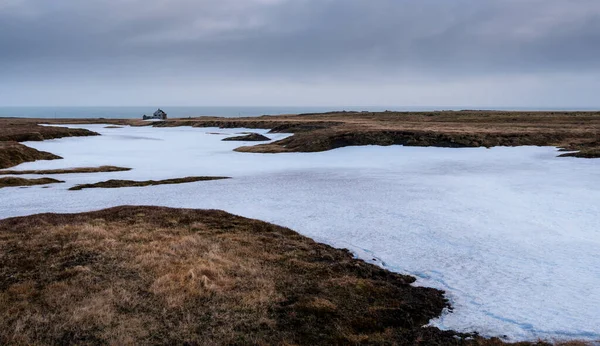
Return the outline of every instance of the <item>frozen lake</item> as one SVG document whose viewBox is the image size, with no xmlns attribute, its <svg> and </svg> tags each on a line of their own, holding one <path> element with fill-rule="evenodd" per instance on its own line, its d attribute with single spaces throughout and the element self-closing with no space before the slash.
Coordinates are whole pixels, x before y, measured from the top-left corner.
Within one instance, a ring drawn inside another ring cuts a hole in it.
<svg viewBox="0 0 600 346">
<path fill-rule="evenodd" d="M 236 153 L 231 149 L 248 143 L 220 141 L 226 136 L 249 130 L 205 128 L 137 128 L 105 129 L 103 125 L 76 125 L 101 133 L 100 137 L 72 138 L 26 143 L 26 145 L 62 156 L 64 160 L 44 161 L 22 164 L 15 169 L 47 169 L 107 165 L 131 167 L 129 172 L 59 175 L 50 176 L 67 182 L 46 187 L 0 188 L 0 218 L 47 212 L 80 212 L 121 205 L 154 205 L 191 208 L 213 208 L 286 226 L 319 241 L 351 249 L 362 258 L 382 265 L 391 270 L 417 276 L 419 284 L 445 290 L 455 310 L 432 322 L 437 327 L 461 331 L 476 331 L 487 336 L 507 336 L 509 340 L 562 339 L 600 339 L 600 159 L 557 158 L 556 148 L 542 147 L 446 149 L 393 146 L 348 147 L 321 153 L 258 154 Z M 182 177 L 194 175 L 226 175 L 234 179 L 152 187 L 66 191 L 72 185 L 114 179 L 146 180 Z M 268 134 L 275 140 L 286 136 L 281 134 Z"/>
</svg>

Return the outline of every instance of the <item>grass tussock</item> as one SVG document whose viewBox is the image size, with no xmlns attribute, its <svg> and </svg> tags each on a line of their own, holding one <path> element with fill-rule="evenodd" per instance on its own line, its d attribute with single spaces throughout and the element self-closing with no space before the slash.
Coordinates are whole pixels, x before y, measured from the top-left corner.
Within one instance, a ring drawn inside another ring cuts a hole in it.
<svg viewBox="0 0 600 346">
<path fill-rule="evenodd" d="M 26 162 L 32 162 L 38 160 L 47 160 L 62 159 L 61 157 L 44 151 L 39 151 L 16 142 L 0 142 L 0 169 L 7 168 Z"/>
<path fill-rule="evenodd" d="M 121 207 L 98 212 L 72 215 L 48 214 L 0 221 L 0 344 L 200 344 L 306 344 L 374 342 L 411 340 L 424 334 L 419 327 L 439 314 L 446 305 L 442 292 L 432 289 L 411 286 L 412 277 L 395 274 L 355 259 L 349 252 L 317 243 L 288 229 L 218 211 L 183 210 L 146 207 Z"/>
<path fill-rule="evenodd" d="M 199 177 L 190 177 L 180 178 L 161 180 L 156 181 L 154 180 L 143 181 L 121 180 L 111 180 L 90 184 L 86 184 L 76 185 L 68 190 L 79 190 L 93 188 L 111 188 L 134 187 L 141 187 L 157 185 L 179 184 L 203 181 L 215 180 L 230 179 L 229 177 L 216 177 L 203 176 Z"/>
<path fill-rule="evenodd" d="M 64 181 L 48 178 L 32 179 L 28 179 L 13 177 L 4 177 L 0 179 L 0 188 L 11 187 L 21 187 L 25 186 L 44 185 L 56 183 L 64 183 Z"/>
<path fill-rule="evenodd" d="M 88 173 L 111 172 L 128 171 L 132 169 L 130 168 L 119 167 L 113 166 L 102 166 L 98 167 L 89 167 L 71 168 L 63 169 L 41 170 L 0 170 L 0 175 L 19 175 L 34 174 L 38 175 L 61 174 L 73 174 Z"/>
</svg>

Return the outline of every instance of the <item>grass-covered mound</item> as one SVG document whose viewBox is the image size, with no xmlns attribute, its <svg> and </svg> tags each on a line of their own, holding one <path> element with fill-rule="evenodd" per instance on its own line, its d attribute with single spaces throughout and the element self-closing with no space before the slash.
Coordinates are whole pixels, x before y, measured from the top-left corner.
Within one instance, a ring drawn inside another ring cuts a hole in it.
<svg viewBox="0 0 600 346">
<path fill-rule="evenodd" d="M 30 162 L 38 160 L 48 160 L 61 159 L 61 157 L 44 151 L 39 151 L 16 142 L 0 142 L 0 169 L 11 167 L 26 162 Z"/>
<path fill-rule="evenodd" d="M 79 190 L 93 188 L 111 188 L 134 187 L 141 187 L 159 185 L 179 184 L 203 181 L 229 179 L 229 177 L 218 177 L 202 176 L 200 177 L 192 177 L 178 178 L 162 180 L 135 181 L 129 180 L 111 180 L 90 184 L 84 184 L 76 185 L 68 190 Z"/>
<path fill-rule="evenodd" d="M 451 335 L 420 327 L 439 314 L 447 304 L 440 290 L 411 286 L 412 277 L 392 273 L 354 258 L 349 252 L 317 243 L 288 229 L 218 211 L 188 210 L 151 207 L 119 207 L 97 212 L 67 215 L 47 214 L 0 220 L 0 344 L 271 344 L 320 344 L 369 342 L 374 343 L 401 343 L 419 340 L 455 340 Z"/>
</svg>

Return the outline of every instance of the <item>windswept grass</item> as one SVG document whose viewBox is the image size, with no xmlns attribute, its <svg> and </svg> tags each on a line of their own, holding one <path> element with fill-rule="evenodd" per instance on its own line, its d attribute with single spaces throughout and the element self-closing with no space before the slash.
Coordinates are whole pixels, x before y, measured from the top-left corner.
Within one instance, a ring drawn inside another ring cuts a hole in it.
<svg viewBox="0 0 600 346">
<path fill-rule="evenodd" d="M 70 215 L 47 214 L 0 221 L 0 344 L 36 345 L 45 344 L 183 344 L 210 345 L 241 344 L 332 344 L 412 342 L 422 337 L 454 340 L 453 334 L 448 336 L 419 328 L 439 314 L 447 304 L 441 292 L 433 289 L 410 286 L 414 278 L 389 272 L 356 259 L 348 252 L 317 243 L 288 229 L 218 211 L 185 210 L 151 207 L 119 207 L 98 212 Z"/>
<path fill-rule="evenodd" d="M 0 345 L 128 344 L 227 345 L 233 344 L 278 345 L 340 345 L 363 344 L 394 345 L 505 345 L 500 339 L 484 339 L 474 334 L 461 334 L 422 326 L 441 313 L 448 304 L 440 290 L 412 286 L 413 277 L 393 273 L 354 258 L 350 252 L 315 242 L 286 228 L 213 210 L 195 210 L 152 207 L 118 207 L 101 211 L 78 214 L 45 214 L 0 220 Z M 574 342 L 559 345 L 586 345 Z"/>
<path fill-rule="evenodd" d="M 91 167 L 71 168 L 63 169 L 41 170 L 0 170 L 0 175 L 19 175 L 34 174 L 38 175 L 61 174 L 71 174 L 88 173 L 109 172 L 128 171 L 132 169 L 130 168 L 119 167 L 113 166 L 101 166 L 99 167 Z"/>
<path fill-rule="evenodd" d="M 55 183 L 64 183 L 64 181 L 48 178 L 32 179 L 28 179 L 13 177 L 5 177 L 0 179 L 0 188 L 9 187 L 34 186 L 32 185 L 43 185 Z"/>
<path fill-rule="evenodd" d="M 212 180 L 231 179 L 228 177 L 213 177 L 203 176 L 201 177 L 190 177 L 170 179 L 156 181 L 154 180 L 143 181 L 121 180 L 110 180 L 102 182 L 91 184 L 86 184 L 76 185 L 68 190 L 79 190 L 91 188 L 111 188 L 134 187 L 140 187 L 157 185 L 178 184 Z"/>
</svg>

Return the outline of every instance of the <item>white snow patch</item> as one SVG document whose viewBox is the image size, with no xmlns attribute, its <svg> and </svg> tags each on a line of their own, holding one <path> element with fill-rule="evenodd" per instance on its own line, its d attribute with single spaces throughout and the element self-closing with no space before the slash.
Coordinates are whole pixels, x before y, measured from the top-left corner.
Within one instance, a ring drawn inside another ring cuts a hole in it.
<svg viewBox="0 0 600 346">
<path fill-rule="evenodd" d="M 244 142 L 221 142 L 222 137 L 210 133 L 235 134 L 246 131 L 266 133 L 262 130 L 177 127 L 173 128 L 129 127 L 108 130 L 102 125 L 73 125 L 102 133 L 97 137 L 69 138 L 24 144 L 62 156 L 65 160 L 41 161 L 19 165 L 16 169 L 42 169 L 110 165 L 134 168 L 126 172 L 57 175 L 52 176 L 67 182 L 44 189 L 40 187 L 0 189 L 0 218 L 47 212 L 80 212 L 121 205 L 154 205 L 191 208 L 213 208 L 286 226 L 319 241 L 351 249 L 360 257 L 398 272 L 409 273 L 418 277 L 418 284 L 444 289 L 455 310 L 432 322 L 434 326 L 468 332 L 477 331 L 486 336 L 506 336 L 510 340 L 563 339 L 600 340 L 600 160 L 557 158 L 556 148 L 540 147 L 451 149 L 391 146 L 348 147 L 321 153 L 254 154 L 232 152 Z M 183 177 L 195 175 L 226 175 L 234 179 L 152 187 L 66 191 L 73 185 L 115 179 L 145 180 Z M 268 134 L 274 140 L 285 138 L 286 134 Z"/>
</svg>

